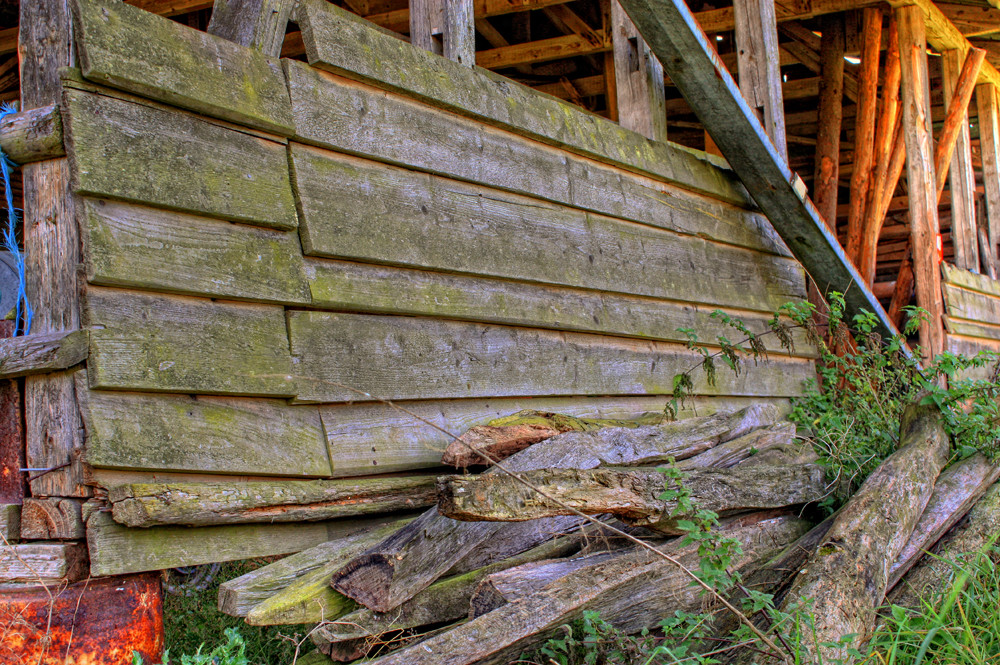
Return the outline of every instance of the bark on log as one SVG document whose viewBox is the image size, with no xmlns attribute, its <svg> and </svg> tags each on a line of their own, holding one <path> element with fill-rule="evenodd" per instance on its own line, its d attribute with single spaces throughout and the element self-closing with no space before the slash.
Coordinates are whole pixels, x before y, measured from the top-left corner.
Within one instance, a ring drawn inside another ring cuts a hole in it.
<svg viewBox="0 0 1000 665">
<path fill-rule="evenodd" d="M 587 469 L 546 469 L 522 473 L 521 477 L 557 501 L 586 514 L 611 514 L 631 524 L 649 526 L 668 533 L 678 533 L 674 525 L 676 520 L 691 517 L 685 514 L 672 515 L 678 504 L 673 500 L 664 500 L 659 497 L 675 484 L 663 473 L 654 469 L 610 468 Z M 820 499 L 826 492 L 825 471 L 818 465 L 781 466 L 777 467 L 739 465 L 729 469 L 704 469 L 691 472 L 683 481 L 684 487 L 690 491 L 692 503 L 698 508 L 726 514 L 803 504 Z M 570 510 L 547 499 L 510 476 L 495 474 L 484 474 L 477 476 L 449 476 L 438 479 L 439 513 L 456 520 L 477 521 L 518 521 L 572 514 Z"/>
<path fill-rule="evenodd" d="M 821 655 L 824 662 L 847 658 L 846 648 L 855 647 L 869 636 L 874 624 L 876 608 L 884 599 L 890 566 L 902 551 L 932 494 L 935 480 L 948 459 L 950 447 L 938 407 L 910 405 L 903 413 L 900 430 L 901 447 L 880 465 L 841 509 L 824 541 L 793 583 L 782 609 L 791 612 L 800 602 L 814 601 L 807 611 L 815 623 L 815 631 L 805 631 L 803 646 L 813 659 Z M 856 636 L 837 648 L 820 645 L 837 642 L 847 635 Z"/>
<path fill-rule="evenodd" d="M 920 606 L 921 599 L 947 589 L 953 581 L 955 569 L 949 561 L 977 552 L 1000 532 L 1000 482 L 994 484 L 971 509 L 966 520 L 957 526 L 943 538 L 932 551 L 934 557 L 925 557 L 918 562 L 887 597 L 888 603 L 915 608 Z"/>
<path fill-rule="evenodd" d="M 316 521 L 341 517 L 421 509 L 434 503 L 434 476 L 418 476 L 340 480 L 299 480 L 228 483 L 143 483 L 115 486 L 109 490 L 108 497 L 115 521 L 130 527 L 147 527 L 157 525 L 207 526 L 220 524 Z"/>
<path fill-rule="evenodd" d="M 941 473 L 935 484 L 933 493 L 921 517 L 902 552 L 890 568 L 887 589 L 891 590 L 908 571 L 939 538 L 962 518 L 969 510 L 1000 477 L 1000 467 L 994 464 L 981 454 L 977 454 L 953 465 Z"/>
<path fill-rule="evenodd" d="M 350 562 L 335 574 L 331 583 L 334 589 L 376 611 L 388 612 L 431 584 L 462 558 L 487 541 L 493 547 L 509 538 L 510 525 L 483 523 L 463 523 L 440 516 L 435 507 L 405 529 Z M 674 457 L 683 459 L 754 430 L 772 424 L 777 418 L 777 408 L 771 405 L 754 405 L 733 413 L 688 419 L 657 427 L 607 428 L 592 432 L 572 432 L 559 435 L 524 450 L 507 459 L 504 466 L 515 473 L 547 467 L 591 468 L 604 463 L 653 463 Z M 579 526 L 582 520 L 575 518 L 557 518 L 545 526 L 555 533 L 568 531 Z"/>
<path fill-rule="evenodd" d="M 334 644 L 358 640 L 367 641 L 389 632 L 449 622 L 464 618 L 469 614 L 470 600 L 479 583 L 488 576 L 513 567 L 528 565 L 532 562 L 570 555 L 579 550 L 583 538 L 580 534 L 560 537 L 537 546 L 516 556 L 464 574 L 440 580 L 388 613 L 378 613 L 366 608 L 360 608 L 331 623 L 318 627 L 310 638 L 323 652 L 333 656 L 335 652 L 331 648 Z"/>
<path fill-rule="evenodd" d="M 707 451 L 676 463 L 681 470 L 689 470 L 707 468 L 729 468 L 775 447 L 786 444 L 792 444 L 795 434 L 795 426 L 788 422 L 782 422 L 752 432 L 714 447 Z"/>
<path fill-rule="evenodd" d="M 373 661 L 370 665 L 461 665 L 502 663 L 546 639 L 562 625 L 581 616 L 584 610 L 597 610 L 601 617 L 625 632 L 635 632 L 678 610 L 695 610 L 705 601 L 699 591 L 690 585 L 691 579 L 673 565 L 643 549 L 624 556 L 616 557 L 602 565 L 582 569 L 565 577 L 529 596 L 510 603 L 428 640 Z M 736 518 L 722 530 L 741 542 L 744 554 L 733 565 L 739 568 L 768 556 L 805 532 L 807 525 L 803 520 L 786 515 L 763 518 L 758 514 L 744 518 Z M 685 566 L 698 567 L 697 544 L 681 548 L 675 542 L 664 547 Z"/>
</svg>

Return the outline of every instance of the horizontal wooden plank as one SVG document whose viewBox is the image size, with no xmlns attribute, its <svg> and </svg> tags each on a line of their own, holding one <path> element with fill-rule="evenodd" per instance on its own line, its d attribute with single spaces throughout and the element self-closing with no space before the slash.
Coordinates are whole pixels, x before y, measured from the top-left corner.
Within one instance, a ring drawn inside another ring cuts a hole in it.
<svg viewBox="0 0 1000 665">
<path fill-rule="evenodd" d="M 129 287 L 195 295 L 217 296 L 254 301 L 303 304 L 310 302 L 309 287 L 304 276 L 299 240 L 297 234 L 242 225 L 108 200 L 84 199 L 80 216 L 87 278 L 91 284 Z"/>
<path fill-rule="evenodd" d="M 943 281 L 948 284 L 1000 298 L 1000 281 L 993 279 L 986 275 L 965 270 L 946 262 L 942 262 Z"/>
<path fill-rule="evenodd" d="M 90 555 L 90 571 L 93 576 L 122 574 L 293 553 L 370 528 L 385 517 L 296 524 L 257 524 L 196 527 L 166 526 L 137 529 L 119 526 L 107 512 L 95 512 L 87 521 L 87 544 Z"/>
<path fill-rule="evenodd" d="M 285 61 L 296 121 L 296 135 L 303 142 L 536 197 L 626 219 L 667 226 L 682 232 L 701 234 L 724 241 L 767 249 L 779 253 L 785 250 L 764 218 L 756 214 L 743 217 L 736 212 L 723 213 L 721 202 L 698 196 L 657 180 L 632 173 L 445 111 L 292 61 Z"/>
<path fill-rule="evenodd" d="M 64 95 L 67 124 L 67 151 L 70 156 L 74 187 L 79 193 L 131 201 L 279 229 L 294 229 L 298 224 L 289 178 L 285 145 L 181 112 L 67 88 Z"/>
<path fill-rule="evenodd" d="M 62 122 L 58 106 L 55 104 L 5 115 L 0 122 L 0 148 L 9 159 L 18 165 L 65 156 Z"/>
<path fill-rule="evenodd" d="M 291 406 L 283 401 L 96 391 L 78 385 L 78 394 L 87 437 L 85 451 L 87 464 L 96 467 L 275 476 L 323 477 L 332 475 L 325 436 L 316 407 Z"/>
<path fill-rule="evenodd" d="M 85 78 L 140 95 L 230 121 L 286 135 L 292 127 L 290 104 L 280 65 L 276 59 L 265 57 L 262 53 L 125 4 L 100 0 L 77 0 L 72 3 L 76 22 L 75 35 Z"/>
<path fill-rule="evenodd" d="M 0 378 L 10 378 L 52 372 L 68 368 L 80 363 L 87 359 L 89 348 L 89 332 L 77 330 L 51 333 L 40 333 L 18 337 L 0 339 Z"/>
<path fill-rule="evenodd" d="M 91 388 L 166 391 L 193 393 L 295 396 L 283 308 L 279 306 L 213 301 L 207 299 L 155 294 L 91 286 L 84 296 L 84 317 L 86 325 L 92 328 L 88 370 Z"/>
<path fill-rule="evenodd" d="M 736 331 L 712 316 L 713 308 L 666 300 L 463 275 L 323 259 L 308 259 L 305 267 L 314 306 L 318 308 L 387 314 L 421 315 L 445 318 L 673 341 L 687 341 L 678 328 L 694 328 L 707 343 L 715 342 L 719 334 L 736 341 L 743 339 Z M 757 334 L 766 332 L 771 316 L 747 311 L 729 311 Z M 794 354 L 811 358 L 816 351 L 799 329 L 791 332 L 795 343 Z M 775 335 L 764 335 L 761 340 L 769 351 L 784 352 Z"/>
<path fill-rule="evenodd" d="M 620 395 L 670 395 L 675 374 L 698 366 L 700 355 L 682 345 L 593 335 L 408 317 L 292 311 L 288 317 L 292 356 L 296 357 L 297 397 L 300 401 L 333 402 L 364 398 L 362 391 L 380 399 L 463 398 L 511 396 Z M 812 362 L 774 355 L 769 362 L 750 367 L 738 377 L 720 367 L 717 386 L 709 386 L 702 372 L 694 372 L 695 392 L 706 394 L 785 397 L 800 394 L 802 381 L 814 374 Z"/>
<path fill-rule="evenodd" d="M 45 584 L 73 583 L 86 575 L 87 550 L 81 542 L 47 542 L 46 541 L 0 546 L 0 583 L 22 583 Z"/>
<path fill-rule="evenodd" d="M 947 332 L 967 337 L 971 337 L 995 340 L 1000 341 L 1000 325 L 980 322 L 945 315 L 944 319 Z"/>
<path fill-rule="evenodd" d="M 946 336 L 946 350 L 956 354 L 960 354 L 972 357 L 983 351 L 1000 354 L 1000 341 L 982 337 L 970 337 L 950 332 Z M 990 379 L 994 372 L 992 363 L 984 367 L 964 371 L 959 374 L 959 378 Z"/>
<path fill-rule="evenodd" d="M 802 268 L 790 259 L 707 241 L 700 237 L 676 233 L 451 180 L 345 156 L 305 146 L 292 145 L 292 159 L 302 216 L 303 247 L 308 254 L 493 276 L 771 312 L 784 303 L 805 297 Z"/>
<path fill-rule="evenodd" d="M 992 324 L 1000 324 L 1000 298 L 977 291 L 973 291 L 950 284 L 942 284 L 947 315 L 953 317 Z"/>
<path fill-rule="evenodd" d="M 299 5 L 298 18 L 310 64 L 343 76 L 407 94 L 416 98 L 538 139 L 596 159 L 648 174 L 709 195 L 745 204 L 748 200 L 741 187 L 726 169 L 722 169 L 706 155 L 678 145 L 652 141 L 615 123 L 478 67 L 472 67 L 445 59 L 385 34 L 367 22 L 323 0 L 310 0 Z"/>
</svg>

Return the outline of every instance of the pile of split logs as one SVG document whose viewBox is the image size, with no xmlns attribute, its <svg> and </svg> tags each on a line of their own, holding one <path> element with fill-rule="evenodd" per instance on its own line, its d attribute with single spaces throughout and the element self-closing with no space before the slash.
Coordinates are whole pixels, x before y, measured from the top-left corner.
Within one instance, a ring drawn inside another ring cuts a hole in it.
<svg viewBox="0 0 1000 665">
<path fill-rule="evenodd" d="M 768 404 L 732 412 L 668 423 L 615 426 L 550 414 L 523 412 L 498 425 L 475 427 L 448 448 L 444 461 L 458 467 L 480 467 L 482 453 L 503 464 L 478 473 L 437 478 L 437 505 L 418 516 L 378 522 L 371 530 L 293 555 L 222 585 L 219 608 L 255 624 L 319 622 L 311 637 L 322 653 L 341 663 L 376 655 L 378 665 L 504 663 L 517 659 L 589 609 L 627 633 L 653 627 L 677 610 L 698 611 L 713 605 L 679 567 L 573 513 L 593 515 L 647 541 L 687 568 L 698 568 L 697 546 L 680 544 L 674 503 L 659 498 L 673 482 L 655 468 L 673 458 L 696 505 L 720 514 L 720 531 L 741 542 L 743 553 L 733 563 L 749 587 L 773 594 L 784 610 L 809 600 L 816 627 L 806 648 L 827 658 L 844 656 L 820 644 L 856 635 L 846 646 L 857 646 L 870 634 L 884 599 L 907 604 L 925 587 L 944 583 L 948 568 L 921 555 L 937 543 L 945 554 L 975 549 L 1000 527 L 1000 471 L 978 454 L 947 467 L 951 448 L 935 407 L 909 407 L 901 425 L 900 446 L 837 513 L 818 524 L 809 522 L 803 509 L 829 493 L 825 475 L 808 445 L 795 442 L 795 430 Z M 717 624 L 723 634 L 735 626 L 735 618 L 720 611 Z M 734 650 L 723 659 L 753 659 Z"/>
</svg>

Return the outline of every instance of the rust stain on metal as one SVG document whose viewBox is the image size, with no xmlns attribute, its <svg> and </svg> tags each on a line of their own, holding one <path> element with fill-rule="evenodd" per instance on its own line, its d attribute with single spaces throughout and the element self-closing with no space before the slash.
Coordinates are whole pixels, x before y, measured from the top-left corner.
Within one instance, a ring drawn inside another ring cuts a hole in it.
<svg viewBox="0 0 1000 665">
<path fill-rule="evenodd" d="M 48 591 L 40 586 L 0 589 L 0 662 L 11 665 L 126 665 L 132 662 L 132 651 L 138 652 L 147 664 L 160 663 L 163 647 L 162 596 L 160 577 L 156 572 L 135 575 L 100 578 L 61 587 L 49 587 Z"/>
</svg>

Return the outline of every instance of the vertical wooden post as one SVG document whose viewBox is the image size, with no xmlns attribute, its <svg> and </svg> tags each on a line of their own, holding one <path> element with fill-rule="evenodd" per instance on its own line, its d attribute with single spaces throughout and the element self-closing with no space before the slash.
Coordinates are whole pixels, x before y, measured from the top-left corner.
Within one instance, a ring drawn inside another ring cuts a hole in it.
<svg viewBox="0 0 1000 665">
<path fill-rule="evenodd" d="M 287 25 L 294 4 L 294 0 L 215 0 L 207 32 L 248 47 L 253 48 L 273 57 L 280 56 Z"/>
<path fill-rule="evenodd" d="M 603 64 L 605 79 L 605 87 L 606 107 L 608 118 L 613 121 L 617 122 L 619 118 L 618 109 L 617 84 L 614 57 L 613 52 L 606 52 L 603 58 Z"/>
<path fill-rule="evenodd" d="M 22 414 L 21 394 L 16 379 L 0 380 L 0 504 L 22 504 L 25 492 L 25 477 L 20 470 L 25 466 L 25 447 Z M 15 331 L 15 324 L 11 321 L 0 321 L 0 338 L 12 337 Z"/>
<path fill-rule="evenodd" d="M 663 68 L 641 37 L 617 0 L 611 0 L 611 18 L 618 119 L 621 125 L 654 140 L 667 141 L 666 111 Z"/>
<path fill-rule="evenodd" d="M 940 240 L 937 210 L 937 198 L 930 108 L 926 37 L 923 12 L 918 6 L 904 6 L 895 9 L 899 33 L 903 108 L 903 131 L 907 157 L 907 176 L 914 275 L 917 305 L 928 312 L 928 319 L 920 326 L 920 344 L 931 358 L 944 350 L 943 305 L 939 260 Z"/>
<path fill-rule="evenodd" d="M 952 241 L 954 248 L 954 262 L 958 267 L 975 272 L 979 272 L 978 246 L 975 215 L 975 174 L 973 170 L 968 116 L 967 111 L 963 116 L 949 171 L 952 216 L 951 230 Z M 952 102 L 963 62 L 962 53 L 956 48 L 942 52 L 944 102 L 946 107 Z"/>
<path fill-rule="evenodd" d="M 80 261 L 80 242 L 67 158 L 27 164 L 23 169 L 24 193 L 24 232 L 28 298 L 34 310 L 32 332 L 49 332 L 78 329 L 80 325 L 77 268 Z M 82 428 L 72 376 L 65 373 L 26 377 L 25 385 L 26 462 L 30 468 L 62 467 L 31 482 L 31 491 L 36 496 L 87 496 L 91 492 L 83 483 L 82 462 Z M 68 0 L 28 0 L 20 5 L 19 49 L 21 66 L 21 101 L 23 110 L 61 101 L 60 69 L 75 64 Z"/>
<path fill-rule="evenodd" d="M 996 260 L 998 243 L 1000 239 L 1000 115 L 998 111 L 997 91 L 995 85 L 990 82 L 976 86 L 980 143 L 987 218 L 989 230 L 990 253 Z M 999 267 L 994 265 L 995 270 Z"/>
<path fill-rule="evenodd" d="M 758 111 L 766 131 L 779 154 L 787 160 L 787 151 L 777 30 L 774 0 L 734 0 L 735 38 L 736 42 L 740 90 L 750 106 Z"/>
<path fill-rule="evenodd" d="M 410 24 L 410 40 L 413 45 L 438 54 L 443 54 L 443 45 L 434 37 L 442 32 L 444 5 L 444 0 L 410 0 L 409 4 L 410 12 L 409 18 Z"/>
<path fill-rule="evenodd" d="M 475 65 L 475 22 L 473 4 L 472 0 L 444 0 L 443 55 L 448 59 L 470 66 Z"/>
<path fill-rule="evenodd" d="M 815 205 L 831 231 L 836 232 L 836 224 L 839 182 L 840 140 L 842 121 L 845 46 L 843 21 L 839 14 L 823 16 L 820 61 L 821 73 L 817 141 L 815 161 L 815 180 L 813 196 Z"/>
<path fill-rule="evenodd" d="M 856 111 L 854 161 L 851 181 L 846 250 L 848 257 L 858 266 L 860 262 L 864 215 L 867 202 L 873 161 L 876 120 L 878 77 L 881 40 L 882 12 L 877 8 L 866 8 L 863 15 L 861 60 L 858 85 L 859 90 Z"/>
</svg>

